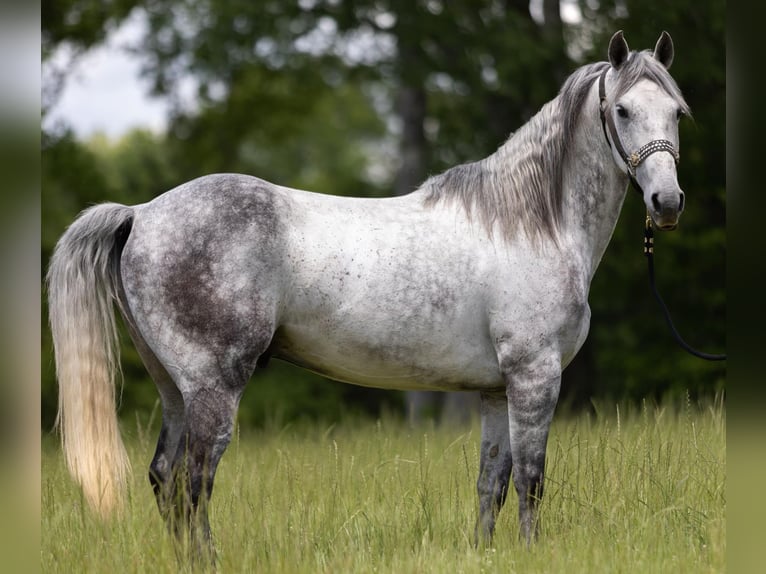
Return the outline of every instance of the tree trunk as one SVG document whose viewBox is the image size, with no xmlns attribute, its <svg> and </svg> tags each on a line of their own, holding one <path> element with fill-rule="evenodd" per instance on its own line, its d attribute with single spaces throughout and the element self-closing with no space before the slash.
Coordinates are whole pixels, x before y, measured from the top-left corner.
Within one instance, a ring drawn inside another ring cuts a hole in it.
<svg viewBox="0 0 766 574">
<path fill-rule="evenodd" d="M 399 145 L 400 165 L 394 183 L 394 195 L 403 195 L 416 189 L 424 180 L 427 173 L 427 160 L 428 150 L 423 126 L 426 113 L 426 96 L 423 86 L 401 85 L 396 104 L 396 110 L 402 126 L 402 133 Z"/>
<path fill-rule="evenodd" d="M 557 84 L 563 83 L 567 76 L 566 62 L 568 61 L 564 36 L 563 24 L 560 13 L 560 0 L 543 0 L 543 12 L 544 22 L 541 29 L 543 41 L 549 49 L 549 53 L 550 71 L 552 72 Z"/>
</svg>

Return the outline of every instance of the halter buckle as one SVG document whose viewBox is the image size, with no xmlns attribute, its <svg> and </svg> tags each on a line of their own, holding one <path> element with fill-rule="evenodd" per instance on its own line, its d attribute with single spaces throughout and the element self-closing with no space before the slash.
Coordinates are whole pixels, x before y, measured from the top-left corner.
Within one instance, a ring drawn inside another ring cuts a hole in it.
<svg viewBox="0 0 766 574">
<path fill-rule="evenodd" d="M 647 211 L 645 223 L 644 242 L 644 254 L 648 257 L 653 254 L 653 232 L 652 221 L 648 211 Z"/>
</svg>

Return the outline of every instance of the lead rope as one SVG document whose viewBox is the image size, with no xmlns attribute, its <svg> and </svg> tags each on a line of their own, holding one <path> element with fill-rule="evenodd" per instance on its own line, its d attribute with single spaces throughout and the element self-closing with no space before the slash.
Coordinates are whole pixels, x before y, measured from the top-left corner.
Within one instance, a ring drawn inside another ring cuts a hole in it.
<svg viewBox="0 0 766 574">
<path fill-rule="evenodd" d="M 705 360 L 712 361 L 717 361 L 726 360 L 726 354 L 710 354 L 698 351 L 686 343 L 680 335 L 674 325 L 668 309 L 658 291 L 655 282 L 654 261 L 653 228 L 650 216 L 647 214 L 645 226 L 644 239 L 644 253 L 647 258 L 650 287 L 658 303 L 673 336 L 677 343 L 686 351 L 692 355 Z"/>
</svg>

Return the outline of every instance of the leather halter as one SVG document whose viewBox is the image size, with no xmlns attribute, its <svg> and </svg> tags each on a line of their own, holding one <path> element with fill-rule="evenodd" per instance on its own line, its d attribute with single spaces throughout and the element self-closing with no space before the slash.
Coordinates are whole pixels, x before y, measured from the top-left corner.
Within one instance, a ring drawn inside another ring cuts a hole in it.
<svg viewBox="0 0 766 574">
<path fill-rule="evenodd" d="M 664 139 L 654 140 L 644 145 L 636 152 L 627 154 L 618 136 L 612 114 L 606 114 L 605 77 L 609 67 L 600 74 L 599 82 L 600 116 L 604 135 L 608 145 L 612 146 L 626 164 L 630 181 L 637 192 L 643 196 L 643 191 L 635 178 L 635 170 L 651 154 L 662 151 L 671 153 L 677 165 L 680 159 L 678 152 L 670 141 Z M 711 354 L 701 352 L 693 348 L 684 341 L 674 326 L 668 310 L 658 291 L 655 283 L 653 230 L 650 216 L 647 211 L 644 240 L 644 253 L 647 257 L 650 285 L 653 293 L 659 305 L 674 338 L 681 347 L 691 354 L 700 358 L 711 361 L 726 360 L 727 356 L 723 354 Z"/>
<path fill-rule="evenodd" d="M 625 163 L 630 180 L 635 190 L 643 196 L 643 191 L 635 178 L 636 168 L 654 153 L 662 151 L 670 153 L 673 157 L 676 164 L 681 160 L 678 152 L 670 141 L 665 139 L 653 140 L 643 146 L 639 150 L 628 154 L 620 141 L 614 122 L 613 115 L 606 113 L 606 102 L 605 79 L 609 66 L 601 74 L 599 78 L 599 85 L 600 117 L 605 138 L 608 144 L 612 146 Z"/>
</svg>

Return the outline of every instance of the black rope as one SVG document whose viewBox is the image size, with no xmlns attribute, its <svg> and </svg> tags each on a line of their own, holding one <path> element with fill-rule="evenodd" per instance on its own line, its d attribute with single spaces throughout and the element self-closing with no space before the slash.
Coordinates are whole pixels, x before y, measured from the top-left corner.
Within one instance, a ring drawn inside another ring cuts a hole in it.
<svg viewBox="0 0 766 574">
<path fill-rule="evenodd" d="M 726 354 L 710 354 L 698 351 L 686 343 L 680 335 L 674 325 L 668 309 L 658 291 L 655 282 L 655 278 L 653 252 L 653 230 L 651 220 L 647 218 L 645 228 L 644 253 L 647 258 L 650 287 L 659 305 L 672 334 L 677 343 L 686 351 L 692 355 L 705 360 L 712 361 L 717 361 L 726 360 Z"/>
</svg>

